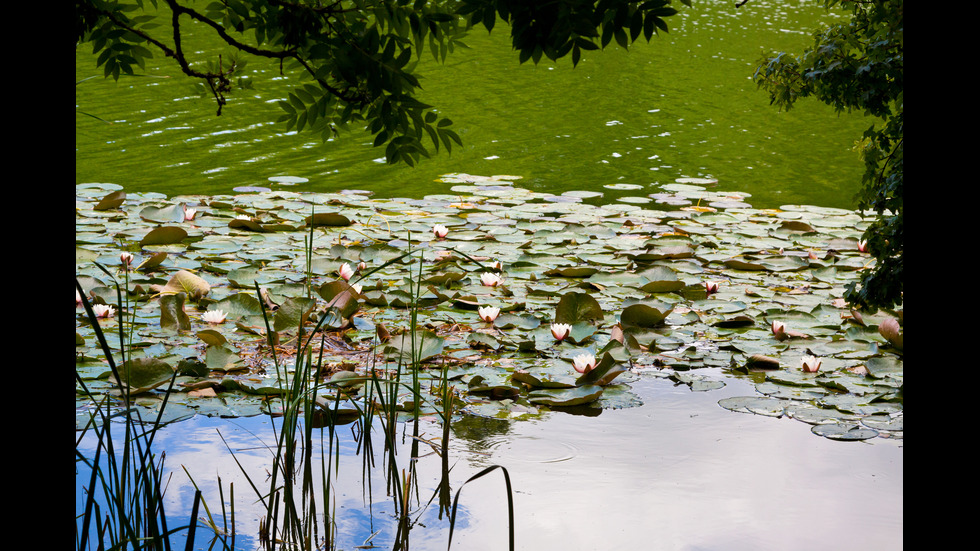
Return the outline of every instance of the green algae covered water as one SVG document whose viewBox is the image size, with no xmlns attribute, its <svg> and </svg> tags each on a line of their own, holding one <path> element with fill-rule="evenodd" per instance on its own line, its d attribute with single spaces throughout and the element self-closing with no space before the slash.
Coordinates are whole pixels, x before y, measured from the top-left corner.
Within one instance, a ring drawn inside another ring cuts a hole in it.
<svg viewBox="0 0 980 551">
<path fill-rule="evenodd" d="M 419 67 L 424 89 L 421 98 L 452 119 L 465 144 L 448 154 L 444 150 L 414 168 L 384 165 L 382 149 L 371 147 L 372 136 L 353 130 L 323 144 L 317 134 L 284 132 L 277 103 L 292 87 L 278 75 L 278 66 L 250 58 L 255 89 L 235 92 L 219 117 L 211 97 L 197 95 L 192 83 L 161 57 L 139 77 L 122 77 L 118 83 L 103 78 L 87 45 L 76 49 L 76 183 L 107 182 L 122 185 L 129 191 L 153 191 L 168 194 L 230 194 L 235 188 L 270 186 L 269 178 L 292 176 L 308 180 L 294 190 L 370 189 L 377 197 L 419 197 L 448 190 L 438 176 L 455 172 L 521 176 L 520 186 L 549 193 L 579 190 L 604 192 L 604 200 L 647 196 L 682 177 L 717 180 L 716 189 L 750 193 L 753 206 L 766 209 L 794 203 L 853 209 L 863 167 L 851 147 L 873 121 L 856 114 L 838 114 L 815 100 L 802 102 L 790 112 L 778 112 L 750 79 L 763 53 L 777 51 L 800 51 L 810 43 L 813 30 L 841 20 L 815 2 L 752 1 L 737 9 L 728 1 L 701 1 L 670 20 L 671 32 L 637 44 L 628 52 L 614 46 L 587 55 L 575 69 L 564 59 L 557 63 L 519 64 L 503 29 L 473 31 L 467 40 L 471 50 L 458 50 L 441 65 L 424 55 Z M 218 54 L 222 51 L 216 44 L 202 44 L 202 49 Z M 82 114 L 94 114 L 112 125 Z"/>
</svg>

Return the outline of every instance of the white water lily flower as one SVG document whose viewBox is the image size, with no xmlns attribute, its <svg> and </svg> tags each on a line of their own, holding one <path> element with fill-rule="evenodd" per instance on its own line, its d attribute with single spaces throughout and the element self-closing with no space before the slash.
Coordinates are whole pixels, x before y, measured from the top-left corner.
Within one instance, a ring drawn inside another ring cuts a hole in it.
<svg viewBox="0 0 980 551">
<path fill-rule="evenodd" d="M 186 221 L 190 220 L 194 220 L 195 216 L 196 216 L 197 210 L 193 208 L 188 208 L 184 205 L 184 220 Z"/>
<path fill-rule="evenodd" d="M 202 315 L 202 319 L 206 322 L 212 324 L 219 324 L 224 322 L 227 316 L 227 313 L 221 310 L 209 310 Z"/>
<path fill-rule="evenodd" d="M 491 307 L 479 307 L 478 312 L 481 319 L 487 322 L 493 322 L 498 316 L 501 310 L 497 307 Z"/>
<path fill-rule="evenodd" d="M 120 255 L 120 260 L 123 265 L 127 267 L 132 263 L 134 259 L 134 255 L 128 252 L 122 252 Z"/>
<path fill-rule="evenodd" d="M 821 360 L 814 356 L 808 355 L 801 358 L 801 367 L 804 372 L 811 373 L 815 373 L 820 369 L 821 365 Z"/>
<path fill-rule="evenodd" d="M 494 273 L 488 272 L 484 272 L 481 276 L 481 281 L 484 286 L 489 286 L 494 287 L 500 285 L 502 282 L 502 278 Z"/>
<path fill-rule="evenodd" d="M 554 337 L 557 341 L 561 341 L 570 334 L 571 325 L 562 323 L 553 323 L 551 326 L 551 331 Z"/>
<path fill-rule="evenodd" d="M 76 307 L 80 307 L 83 303 L 82 298 L 80 294 L 76 288 Z"/>
<path fill-rule="evenodd" d="M 351 267 L 349 263 L 345 263 L 341 265 L 338 271 L 340 276 L 346 281 L 349 281 L 352 276 L 353 276 L 355 272 Z"/>
<path fill-rule="evenodd" d="M 582 353 L 572 358 L 574 369 L 580 373 L 587 373 L 596 367 L 596 359 L 592 354 L 586 353 Z"/>
<path fill-rule="evenodd" d="M 440 239 L 446 237 L 449 231 L 447 227 L 441 224 L 435 224 L 432 229 L 434 236 Z"/>
<path fill-rule="evenodd" d="M 115 310 L 113 306 L 109 305 L 101 304 L 97 304 L 92 307 L 93 311 L 97 318 L 110 318 L 115 314 Z"/>
<path fill-rule="evenodd" d="M 239 214 L 241 215 L 237 215 L 236 218 L 238 220 L 251 220 L 251 217 L 245 214 Z"/>
</svg>

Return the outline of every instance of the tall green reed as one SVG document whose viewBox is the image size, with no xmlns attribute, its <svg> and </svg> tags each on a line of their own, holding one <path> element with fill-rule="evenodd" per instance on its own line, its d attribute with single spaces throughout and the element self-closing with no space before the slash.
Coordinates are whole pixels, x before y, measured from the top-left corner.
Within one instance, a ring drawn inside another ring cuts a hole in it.
<svg viewBox="0 0 980 551">
<path fill-rule="evenodd" d="M 76 290 L 111 371 L 118 400 L 105 393 L 100 399 L 90 390 L 76 369 L 76 382 L 81 392 L 90 398 L 93 406 L 88 421 L 76 438 L 76 462 L 89 471 L 88 485 L 84 489 L 85 496 L 83 512 L 76 516 L 76 549 L 80 551 L 93 547 L 97 549 L 170 549 L 170 537 L 186 530 L 188 550 L 194 541 L 197 526 L 194 520 L 201 498 L 200 491 L 195 494 L 191 519 L 186 526 L 168 527 L 163 498 L 165 485 L 163 479 L 165 454 L 156 455 L 152 450 L 154 438 L 163 424 L 163 414 L 176 378 L 176 370 L 170 381 L 155 419 L 144 421 L 138 410 L 132 407 L 130 380 L 131 358 L 127 359 L 126 314 L 131 310 L 127 298 L 125 302 L 119 284 L 107 268 L 95 263 L 112 280 L 116 289 L 119 350 L 122 365 L 118 364 L 97 316 L 77 277 Z M 88 457 L 81 449 L 90 430 L 96 439 L 94 457 Z M 121 425 L 122 435 L 121 450 L 113 430 L 115 424 Z"/>
</svg>

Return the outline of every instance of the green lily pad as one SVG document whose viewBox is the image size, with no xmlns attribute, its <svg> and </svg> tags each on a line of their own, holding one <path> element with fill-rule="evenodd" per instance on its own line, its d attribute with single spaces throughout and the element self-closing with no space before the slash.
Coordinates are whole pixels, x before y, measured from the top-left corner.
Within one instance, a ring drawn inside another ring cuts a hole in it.
<svg viewBox="0 0 980 551">
<path fill-rule="evenodd" d="M 591 403 L 599 399 L 603 392 L 602 387 L 594 385 L 586 385 L 581 387 L 554 389 L 539 389 L 528 393 L 528 399 L 531 403 L 552 406 L 573 406 Z"/>
<path fill-rule="evenodd" d="M 130 394 L 141 394 L 168 383 L 172 380 L 175 371 L 168 363 L 156 358 L 134 358 L 126 362 L 118 368 L 122 383 L 128 387 Z"/>
<path fill-rule="evenodd" d="M 878 431 L 868 427 L 864 427 L 858 424 L 819 424 L 812 427 L 811 431 L 815 434 L 834 440 L 854 441 L 871 439 L 879 435 Z"/>
<path fill-rule="evenodd" d="M 413 332 L 407 332 L 394 337 L 383 346 L 383 350 L 396 356 L 400 362 L 409 365 L 414 361 L 425 361 L 442 353 L 444 348 L 445 340 L 428 331 L 417 331 Z"/>
<path fill-rule="evenodd" d="M 153 245 L 165 245 L 179 243 L 183 241 L 188 235 L 186 231 L 182 228 L 174 226 L 163 226 L 152 230 L 145 235 L 139 242 L 141 247 Z"/>
<path fill-rule="evenodd" d="M 556 306 L 555 321 L 559 323 L 573 324 L 585 321 L 602 320 L 604 315 L 601 307 L 597 300 L 587 293 L 575 292 L 564 293 Z"/>
<path fill-rule="evenodd" d="M 110 193 L 103 197 L 93 208 L 98 211 L 118 209 L 125 201 L 127 195 L 123 190 L 118 190 Z"/>
<path fill-rule="evenodd" d="M 316 213 L 305 218 L 305 223 L 315 227 L 326 226 L 330 227 L 347 226 L 352 224 L 351 220 L 347 217 L 341 214 L 335 213 Z"/>
<path fill-rule="evenodd" d="M 646 302 L 638 302 L 624 308 L 620 316 L 620 321 L 624 329 L 631 328 L 648 328 L 657 326 L 663 323 L 672 310 L 670 306 L 656 302 L 648 301 Z"/>
</svg>

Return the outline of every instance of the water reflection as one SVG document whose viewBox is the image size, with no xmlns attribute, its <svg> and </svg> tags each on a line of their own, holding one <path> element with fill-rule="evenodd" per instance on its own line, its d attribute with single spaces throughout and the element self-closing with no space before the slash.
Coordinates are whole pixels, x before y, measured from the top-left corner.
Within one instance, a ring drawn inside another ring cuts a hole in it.
<svg viewBox="0 0 980 551">
<path fill-rule="evenodd" d="M 454 424 L 449 465 L 454 495 L 462 482 L 489 464 L 507 468 L 515 491 L 517 548 L 598 550 L 639 548 L 672 550 L 895 549 L 902 548 L 903 504 L 903 454 L 901 442 L 882 439 L 859 443 L 836 442 L 812 435 L 804 422 L 728 412 L 716 404 L 719 399 L 753 391 L 745 382 L 731 379 L 723 390 L 693 393 L 685 386 L 675 387 L 668 380 L 644 378 L 632 385 L 645 405 L 590 417 L 554 412 L 537 421 L 515 422 L 468 417 Z M 175 472 L 167 493 L 168 518 L 184 519 L 194 493 L 180 467 L 186 467 L 216 511 L 218 483 L 235 485 L 238 549 L 257 549 L 254 538 L 264 511 L 218 434 L 225 438 L 248 473 L 262 485 L 269 467 L 272 428 L 267 418 L 229 420 L 198 418 L 169 427 L 157 439 L 158 450 L 166 450 L 166 465 Z M 335 481 L 337 549 L 350 549 L 369 541 L 379 549 L 391 549 L 396 522 L 378 459 L 374 469 L 364 472 L 351 427 L 340 427 L 341 457 Z M 453 549 L 493 551 L 506 548 L 506 498 L 502 477 L 492 474 L 462 488 Z M 441 460 L 435 453 L 423 453 L 417 463 L 420 504 L 413 510 L 412 549 L 445 549 L 449 524 L 438 516 L 437 501 L 424 508 L 441 477 Z M 439 426 L 423 423 L 421 438 L 438 440 Z M 399 464 L 409 461 L 407 430 L 399 448 Z"/>
</svg>

